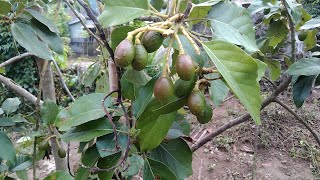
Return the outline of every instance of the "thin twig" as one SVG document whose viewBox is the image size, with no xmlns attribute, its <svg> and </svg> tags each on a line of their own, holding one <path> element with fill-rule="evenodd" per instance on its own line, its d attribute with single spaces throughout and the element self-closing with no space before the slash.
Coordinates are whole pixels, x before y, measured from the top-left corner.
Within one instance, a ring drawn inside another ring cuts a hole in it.
<svg viewBox="0 0 320 180">
<path fill-rule="evenodd" d="M 70 166 L 70 141 L 67 145 L 67 165 L 69 173 L 72 177 L 75 177 L 74 174 L 72 174 Z"/>
<path fill-rule="evenodd" d="M 8 65 L 13 63 L 19 60 L 20 60 L 25 57 L 32 56 L 35 54 L 28 52 L 21 54 L 11 58 L 4 62 L 0 64 L 0 68 L 1 68 Z"/>
<path fill-rule="evenodd" d="M 320 148 L 320 138 L 317 132 L 312 129 L 302 118 L 289 107 L 278 99 L 276 99 L 275 102 L 282 106 L 285 109 L 290 113 L 302 124 L 307 128 L 314 137 Z"/>
<path fill-rule="evenodd" d="M 79 14 L 69 2 L 68 0 L 64 0 L 64 1 L 74 14 L 79 20 L 80 22 L 90 35 L 91 35 L 102 45 L 104 45 L 104 42 L 89 29 L 86 24 L 80 16 Z"/>
<path fill-rule="evenodd" d="M 275 90 L 277 87 L 277 86 L 274 82 L 269 79 L 265 77 L 262 78 L 264 79 L 272 85 Z"/>
<path fill-rule="evenodd" d="M 58 73 L 62 87 L 64 88 L 68 95 L 74 103 L 75 99 L 73 95 L 71 93 L 65 82 L 63 78 L 63 76 L 59 67 L 56 61 L 53 61 L 53 63 Z"/>
<path fill-rule="evenodd" d="M 114 124 L 112 116 L 110 114 L 105 106 L 105 102 L 107 98 L 111 95 L 116 92 L 118 92 L 118 90 L 114 90 L 116 91 L 113 91 L 108 94 L 103 98 L 101 106 L 102 106 L 105 113 L 109 122 L 112 126 L 114 134 L 115 134 L 115 142 L 116 146 L 115 147 L 117 152 L 120 148 L 118 142 L 118 137 L 115 124 Z"/>
<path fill-rule="evenodd" d="M 184 13 L 184 17 L 186 20 L 189 16 L 192 8 L 192 0 L 187 0 L 187 7 Z"/>
</svg>

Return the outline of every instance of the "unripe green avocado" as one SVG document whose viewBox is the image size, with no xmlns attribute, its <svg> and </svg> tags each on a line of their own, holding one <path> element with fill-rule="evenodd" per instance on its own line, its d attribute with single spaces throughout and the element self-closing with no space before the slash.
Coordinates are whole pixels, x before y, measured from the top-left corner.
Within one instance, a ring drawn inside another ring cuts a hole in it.
<svg viewBox="0 0 320 180">
<path fill-rule="evenodd" d="M 206 103 L 205 109 L 203 113 L 203 114 L 197 116 L 197 121 L 202 124 L 206 124 L 207 123 L 211 120 L 213 113 L 212 107 L 211 107 L 209 103 Z"/>
<path fill-rule="evenodd" d="M 163 37 L 160 33 L 153 31 L 147 31 L 142 37 L 141 41 L 143 45 L 146 49 L 148 53 L 150 53 L 156 51 L 162 44 L 164 38 Z"/>
<path fill-rule="evenodd" d="M 181 79 L 176 80 L 174 84 L 174 92 L 175 96 L 180 98 L 181 97 L 182 97 L 191 93 L 195 85 L 197 80 L 197 76 L 195 74 L 194 77 L 189 81 L 185 81 Z"/>
<path fill-rule="evenodd" d="M 132 68 L 135 70 L 140 71 L 144 69 L 147 65 L 148 61 L 148 54 L 144 46 L 140 44 L 139 45 L 135 45 L 135 49 L 134 58 L 131 63 Z"/>
<path fill-rule="evenodd" d="M 174 89 L 172 81 L 169 77 L 160 77 L 156 82 L 154 88 L 154 93 L 155 99 L 159 102 L 163 103 L 168 102 L 169 98 L 174 95 Z"/>
<path fill-rule="evenodd" d="M 124 67 L 129 66 L 132 61 L 134 57 L 134 46 L 131 40 L 125 39 L 116 47 L 114 55 L 116 65 L 120 67 Z"/>
<path fill-rule="evenodd" d="M 192 79 L 194 75 L 196 70 L 196 66 L 195 64 L 189 55 L 183 54 L 178 56 L 175 67 L 178 75 L 182 80 L 188 81 Z"/>
<path fill-rule="evenodd" d="M 308 34 L 306 31 L 301 31 L 298 36 L 298 39 L 301 41 L 303 41 L 307 38 Z"/>
<path fill-rule="evenodd" d="M 66 156 L 66 152 L 63 148 L 59 148 L 58 151 L 58 156 L 61 158 L 65 158 Z"/>
<path fill-rule="evenodd" d="M 40 151 L 41 150 L 45 150 L 49 147 L 49 143 L 47 139 L 46 139 L 42 141 L 41 141 L 38 147 Z"/>
<path fill-rule="evenodd" d="M 269 14 L 271 9 L 270 8 L 266 8 L 266 10 L 265 8 L 263 12 L 264 14 L 265 15 Z"/>
<path fill-rule="evenodd" d="M 199 116 L 203 115 L 204 112 L 206 107 L 206 103 L 204 95 L 201 91 L 197 90 L 198 91 L 194 91 L 189 95 L 188 100 L 188 106 L 191 113 L 197 116 Z"/>
</svg>

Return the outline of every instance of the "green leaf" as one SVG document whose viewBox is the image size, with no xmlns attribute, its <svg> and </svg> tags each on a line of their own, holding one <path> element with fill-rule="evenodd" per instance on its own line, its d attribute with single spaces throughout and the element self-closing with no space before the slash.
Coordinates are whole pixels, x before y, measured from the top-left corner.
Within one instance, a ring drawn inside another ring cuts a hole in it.
<svg viewBox="0 0 320 180">
<path fill-rule="evenodd" d="M 308 21 L 302 26 L 299 28 L 302 30 L 307 30 L 315 28 L 320 27 L 320 17 L 315 17 L 317 18 L 314 18 Z"/>
<path fill-rule="evenodd" d="M 8 98 L 4 101 L 2 105 L 2 109 L 7 115 L 17 111 L 21 102 L 19 99 L 20 98 L 14 97 L 16 98 Z"/>
<path fill-rule="evenodd" d="M 144 85 L 150 81 L 151 77 L 148 74 L 147 75 L 145 71 L 137 71 L 133 69 L 129 69 L 127 70 L 126 70 L 122 77 L 123 78 L 136 85 Z"/>
<path fill-rule="evenodd" d="M 7 15 L 11 10 L 11 4 L 9 2 L 5 1 L 0 1 L 0 15 Z"/>
<path fill-rule="evenodd" d="M 7 117 L 3 117 L 1 118 L 0 119 L 0 127 L 4 127 L 13 126 L 15 125 L 15 123 L 11 118 Z"/>
<path fill-rule="evenodd" d="M 124 150 L 127 146 L 128 138 L 127 134 L 117 132 L 118 138 L 118 143 L 120 147 L 120 148 L 117 152 L 116 150 L 115 137 L 114 133 L 105 135 L 97 138 L 96 146 L 99 152 L 100 156 L 101 157 L 103 158 L 119 152 L 119 151 Z M 121 127 L 120 130 L 123 131 L 128 131 L 127 128 Z"/>
<path fill-rule="evenodd" d="M 127 168 L 123 171 L 122 171 L 121 175 L 126 177 L 131 176 L 138 174 L 140 170 L 143 166 L 144 162 L 144 159 L 140 156 L 136 154 L 133 154 L 133 155 L 129 157 L 127 161 L 128 161 L 128 163 L 129 167 Z"/>
<path fill-rule="evenodd" d="M 192 153 L 187 143 L 181 139 L 176 139 L 165 142 L 162 142 L 157 148 L 151 151 L 150 158 L 151 158 L 160 162 L 168 166 L 170 169 L 178 178 L 179 179 L 183 180 L 192 175 Z"/>
<path fill-rule="evenodd" d="M 51 174 L 44 178 L 44 180 L 63 180 L 61 179 L 66 180 L 73 180 L 73 178 L 69 173 L 68 171 L 58 171 L 51 173 Z"/>
<path fill-rule="evenodd" d="M 312 30 L 307 31 L 307 37 L 304 41 L 305 46 L 305 50 L 307 51 L 315 47 L 317 43 L 317 36 L 318 30 L 316 29 Z"/>
<path fill-rule="evenodd" d="M 272 50 L 274 50 L 277 48 L 278 48 L 286 41 L 289 30 L 285 21 L 281 20 L 277 21 L 272 21 L 270 24 L 268 29 L 266 33 L 267 40 L 266 43 L 267 43 L 266 46 L 271 47 Z"/>
<path fill-rule="evenodd" d="M 295 104 L 297 108 L 300 108 L 303 104 L 306 99 L 307 98 L 308 98 L 311 92 L 311 89 L 314 81 L 317 76 L 299 76 L 298 80 L 297 80 L 293 86 L 293 99 Z"/>
<path fill-rule="evenodd" d="M 0 108 L 0 115 L 4 114 L 4 112 L 2 108 Z"/>
<path fill-rule="evenodd" d="M 68 107 L 61 111 L 60 112 L 57 117 L 55 125 L 59 128 L 60 131 L 66 131 L 70 129 L 72 127 L 80 125 L 90 121 L 98 119 L 105 116 L 105 113 L 101 104 L 102 101 L 105 95 L 100 93 L 91 93 L 93 94 L 86 95 L 79 98 Z M 105 102 L 105 107 L 107 107 L 111 106 L 111 98 L 109 97 Z"/>
<path fill-rule="evenodd" d="M 86 71 L 84 75 L 83 83 L 85 87 L 91 87 L 93 83 L 100 73 L 101 65 L 101 63 L 99 62 L 97 62 L 93 64 L 89 66 L 89 67 Z"/>
<path fill-rule="evenodd" d="M 16 163 L 14 168 L 10 170 L 13 172 L 21 171 L 25 170 L 31 166 L 32 166 L 33 162 L 33 161 L 29 156 L 23 155 L 18 155 L 16 158 Z"/>
<path fill-rule="evenodd" d="M 254 0 L 254 2 L 253 0 L 248 8 L 248 12 L 249 10 L 250 15 L 253 15 L 259 12 L 260 11 L 264 11 L 262 10 L 270 8 L 270 12 L 273 12 L 279 9 L 280 8 L 280 4 L 281 3 L 277 2 L 275 4 L 268 2 L 267 2 L 263 0 Z"/>
<path fill-rule="evenodd" d="M 51 32 L 55 33 L 59 33 L 59 31 L 55 24 L 54 25 L 53 21 L 47 18 L 40 13 L 36 11 L 31 9 L 27 9 L 26 11 L 30 13 L 33 17 L 47 27 Z"/>
<path fill-rule="evenodd" d="M 254 25 L 247 10 L 245 8 L 237 6 L 236 4 L 228 2 L 221 2 L 211 8 L 213 9 L 209 12 L 208 16 L 211 20 L 211 26 L 213 33 L 221 39 L 234 44 L 243 46 L 247 51 L 251 53 L 259 51 L 259 49 L 256 43 Z"/>
<path fill-rule="evenodd" d="M 254 59 L 238 47 L 229 43 L 222 41 L 212 41 L 208 42 L 204 42 L 203 46 L 205 50 L 227 83 L 248 111 L 256 124 L 260 124 L 260 112 L 261 104 L 260 87 L 257 81 L 258 73 L 258 66 Z"/>
<path fill-rule="evenodd" d="M 320 58 L 310 57 L 311 58 L 303 59 L 302 59 L 298 61 L 291 65 L 287 71 L 287 74 L 292 75 L 300 75 L 309 76 L 316 75 L 320 74 Z"/>
<path fill-rule="evenodd" d="M 43 105 L 40 110 L 42 119 L 45 123 L 46 125 L 50 125 L 54 124 L 54 122 L 59 112 L 59 107 L 55 102 L 50 100 L 45 100 L 47 101 L 44 101 Z"/>
<path fill-rule="evenodd" d="M 45 44 L 52 50 L 59 54 L 63 54 L 64 52 L 63 43 L 60 37 L 57 33 L 51 32 L 47 27 L 37 20 L 36 19 L 32 19 L 31 21 L 31 25 L 33 29 L 34 29 L 36 33 Z"/>
<path fill-rule="evenodd" d="M 109 134 L 113 132 L 112 126 L 106 118 L 102 118 L 97 120 L 88 122 L 84 124 L 78 126 L 69 130 L 64 134 L 61 137 L 64 142 L 76 141 L 77 142 L 86 142 L 91 140 L 94 138 L 99 137 L 104 135 Z"/>
<path fill-rule="evenodd" d="M 218 3 L 223 0 L 210 0 L 203 3 L 193 5 L 189 16 L 188 18 L 189 20 L 194 19 L 200 19 L 198 20 L 191 20 L 192 24 L 196 24 L 201 21 L 202 21 L 201 18 L 205 18 L 210 10 L 211 10 L 212 6 Z"/>
<path fill-rule="evenodd" d="M 156 9 L 159 11 L 161 10 L 164 3 L 164 1 L 162 0 L 149 0 L 151 5 Z"/>
<path fill-rule="evenodd" d="M 28 175 L 26 170 L 20 170 L 22 171 L 17 171 L 16 174 L 19 178 L 19 179 L 24 180 L 28 180 Z"/>
<path fill-rule="evenodd" d="M 269 75 L 271 79 L 272 80 L 276 80 L 280 77 L 281 73 L 281 66 L 279 61 L 277 60 L 271 60 L 265 59 L 264 62 L 268 65 L 268 69 Z"/>
<path fill-rule="evenodd" d="M 147 158 L 145 161 L 143 171 L 143 179 L 146 180 L 159 180 L 157 179 L 166 180 L 177 180 L 177 178 L 173 172 L 169 169 L 169 167 L 162 163 L 158 161 Z"/>
<path fill-rule="evenodd" d="M 215 80 L 210 82 L 210 96 L 214 104 L 218 107 L 224 99 L 228 96 L 229 90 L 229 89 L 222 80 Z"/>
<path fill-rule="evenodd" d="M 160 116 L 156 114 L 149 111 L 145 111 L 138 120 L 137 125 L 137 129 L 140 129 L 140 132 L 138 136 L 139 141 L 141 150 L 144 151 L 150 150 L 158 146 L 165 137 L 169 130 L 175 118 L 176 112 L 168 113 L 170 114 L 160 115 Z"/>
<path fill-rule="evenodd" d="M 116 28 L 112 31 L 111 36 L 111 46 L 113 50 L 115 50 L 119 43 L 127 37 L 127 33 L 134 30 L 135 28 L 131 26 L 121 26 Z"/>
<path fill-rule="evenodd" d="M 28 51 L 32 52 L 33 53 L 40 58 L 47 60 L 53 60 L 53 57 L 47 46 L 43 42 L 39 40 L 35 32 L 35 31 L 30 25 L 18 22 L 16 23 L 11 24 L 11 31 L 14 38 L 18 43 Z"/>
<path fill-rule="evenodd" d="M 100 157 L 99 158 L 99 153 L 95 145 L 89 148 L 82 154 L 81 159 L 82 164 L 88 167 L 92 167 L 96 164 Z M 90 174 L 90 168 L 79 167 L 75 176 L 75 180 L 88 180 L 88 178 Z"/>
<path fill-rule="evenodd" d="M 137 96 L 136 95 L 137 99 L 133 102 L 133 112 L 136 118 L 139 118 L 140 116 L 144 111 L 148 104 L 150 102 L 152 98 L 154 85 L 157 80 L 159 76 L 159 74 L 155 76 L 147 83 L 147 84 L 140 89 Z"/>
<path fill-rule="evenodd" d="M 102 169 L 107 169 L 112 167 L 116 165 L 121 157 L 121 152 L 118 152 L 118 153 L 108 156 L 104 158 L 100 158 L 98 161 L 97 166 L 98 167 Z M 114 171 L 110 171 L 108 172 L 102 172 L 98 173 L 98 176 L 100 180 L 111 180 L 112 177 L 114 173 Z"/>
<path fill-rule="evenodd" d="M 123 24 L 128 22 L 148 13 L 148 1 L 146 0 L 122 0 L 112 1 L 106 0 L 104 1 L 105 9 L 102 13 L 98 18 L 98 20 L 100 23 L 104 28 L 117 25 Z M 121 16 L 119 16 L 119 13 L 121 13 Z"/>
<path fill-rule="evenodd" d="M 7 160 L 10 164 L 14 165 L 16 163 L 16 159 L 15 150 L 13 145 L 11 141 L 7 135 L 1 131 L 0 132 L 0 143 L 2 147 L 1 148 L 0 155 L 0 159 L 5 160 Z"/>
</svg>

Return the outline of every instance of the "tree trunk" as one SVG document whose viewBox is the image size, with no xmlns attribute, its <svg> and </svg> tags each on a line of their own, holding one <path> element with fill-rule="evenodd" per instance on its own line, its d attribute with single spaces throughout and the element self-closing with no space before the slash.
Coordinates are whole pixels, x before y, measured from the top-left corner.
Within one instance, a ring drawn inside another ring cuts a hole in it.
<svg viewBox="0 0 320 180">
<path fill-rule="evenodd" d="M 42 80 L 43 81 L 42 86 L 42 94 L 43 100 L 51 100 L 55 102 L 56 102 L 55 90 L 53 78 L 53 74 L 51 66 L 51 62 L 49 62 L 44 76 Z M 57 137 L 53 137 L 49 139 L 51 144 L 56 167 L 56 170 L 67 170 L 67 162 L 66 158 L 60 158 L 58 154 L 59 145 L 56 143 L 59 143 L 56 138 Z M 44 65 L 45 60 L 38 58 L 36 58 L 36 60 L 39 72 L 39 76 L 41 77 L 41 73 Z M 57 130 L 53 127 L 53 129 L 49 129 L 50 134 L 55 134 L 56 136 L 60 136 L 60 135 Z M 60 142 L 60 146 L 65 149 L 66 146 L 65 143 Z"/>
<path fill-rule="evenodd" d="M 117 90 L 118 90 L 118 79 L 116 66 L 111 58 L 109 58 L 108 62 L 108 66 L 109 80 L 109 84 L 110 86 L 109 85 L 110 92 Z"/>
</svg>

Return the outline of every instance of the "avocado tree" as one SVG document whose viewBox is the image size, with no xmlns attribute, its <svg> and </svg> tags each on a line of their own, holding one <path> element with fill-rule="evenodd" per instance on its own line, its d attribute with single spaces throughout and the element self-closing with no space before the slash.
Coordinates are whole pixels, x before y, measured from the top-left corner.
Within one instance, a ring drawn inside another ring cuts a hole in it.
<svg viewBox="0 0 320 180">
<path fill-rule="evenodd" d="M 261 123 L 259 111 L 272 103 L 277 103 L 294 115 L 312 134 L 320 146 L 319 134 L 277 97 L 292 84 L 294 103 L 299 109 L 309 95 L 312 87 L 320 84 L 320 59 L 309 55 L 297 60 L 296 51 L 296 40 L 303 42 L 305 52 L 316 46 L 317 29 L 320 25 L 318 17 L 314 19 L 294 0 L 254 0 L 247 9 L 233 2 L 220 0 L 134 0 L 100 1 L 101 14 L 97 17 L 89 3 L 82 0 L 70 1 L 64 0 L 65 5 L 77 16 L 86 30 L 99 44 L 102 60 L 97 62 L 102 78 L 97 80 L 101 86 L 109 87 L 78 98 L 67 107 L 60 108 L 52 98 L 41 98 L 41 92 L 51 77 L 46 72 L 51 68 L 50 61 L 60 71 L 53 57 L 55 53 L 63 53 L 62 43 L 55 24 L 43 16 L 37 8 L 56 2 L 38 1 L 18 2 L 14 1 L 0 1 L 0 15 L 2 24 L 10 26 L 14 39 L 31 54 L 39 58 L 42 64 L 38 98 L 0 74 L 0 81 L 5 87 L 15 92 L 38 107 L 39 121 L 47 127 L 49 133 L 34 137 L 33 164 L 37 161 L 37 151 L 42 152 L 51 146 L 55 154 L 56 162 L 63 161 L 68 153 L 60 142 L 79 142 L 79 151 L 81 155 L 81 162 L 76 172 L 69 171 L 63 166 L 56 172 L 46 178 L 51 179 L 86 179 L 93 177 L 101 179 L 109 179 L 113 177 L 128 179 L 140 173 L 144 179 L 184 179 L 192 175 L 192 154 L 203 145 L 230 128 L 251 119 L 255 122 L 257 129 Z M 243 105 L 249 113 L 228 122 L 201 139 L 193 140 L 189 138 L 190 126 L 183 116 L 185 106 L 195 116 L 199 123 L 204 124 L 213 121 L 213 108 L 206 97 L 210 97 L 215 107 L 219 106 L 230 91 Z M 29 167 L 30 163 L 21 167 L 25 161 L 18 161 L 12 143 L 6 134 L 0 132 L 0 143 L 7 145 L 5 151 L 0 150 L 0 171 L 2 176 L 9 176 L 11 172 L 22 176 L 20 172 Z M 261 80 L 266 80 L 275 87 L 264 100 L 261 96 L 259 83 Z M 84 18 L 78 11 L 80 6 L 95 25 L 95 32 L 88 28 Z M 256 30 L 262 24 L 268 28 L 260 37 L 256 38 Z M 0 68 L 19 60 L 21 56 L 16 56 L 0 64 Z M 152 77 L 148 71 L 152 63 L 160 67 Z M 263 14 L 261 21 L 255 25 L 251 17 Z M 158 62 L 154 62 L 155 52 L 164 52 Z M 281 53 L 284 47 L 290 49 L 291 53 Z M 63 81 L 64 88 L 69 92 L 70 98 L 74 99 Z M 277 86 L 274 81 L 280 82 Z"/>
</svg>

